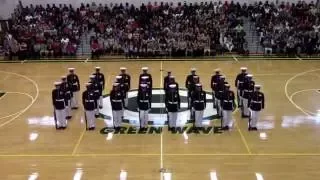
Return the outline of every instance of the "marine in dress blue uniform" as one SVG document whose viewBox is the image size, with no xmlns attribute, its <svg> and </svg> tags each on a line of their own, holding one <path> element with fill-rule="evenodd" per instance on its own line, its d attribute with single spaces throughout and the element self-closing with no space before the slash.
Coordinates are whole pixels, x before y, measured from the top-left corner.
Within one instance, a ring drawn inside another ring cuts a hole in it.
<svg viewBox="0 0 320 180">
<path fill-rule="evenodd" d="M 54 85 L 55 85 L 55 89 L 52 90 L 52 102 L 54 109 L 54 117 L 55 121 L 56 129 L 66 129 L 67 125 L 65 109 L 66 105 L 65 104 L 65 95 L 63 90 L 61 90 L 61 82 L 55 82 Z"/>
<path fill-rule="evenodd" d="M 202 124 L 203 114 L 206 107 L 206 93 L 203 91 L 202 86 L 201 84 L 197 84 L 194 86 L 196 86 L 195 90 L 192 92 L 191 99 L 192 106 L 195 112 L 195 122 L 194 126 L 197 128 L 203 127 L 202 126 Z"/>
<path fill-rule="evenodd" d="M 142 84 L 147 83 L 150 91 L 152 91 L 153 86 L 153 82 L 152 75 L 148 73 L 149 68 L 147 67 L 142 67 L 141 70 L 142 68 L 142 72 L 139 77 L 139 85 Z M 147 80 L 147 82 L 143 82 L 143 78 L 141 77 L 148 77 Z"/>
<path fill-rule="evenodd" d="M 100 98 L 102 95 L 102 90 L 101 85 L 97 80 L 95 76 L 96 75 L 91 75 L 89 76 L 92 89 L 93 92 L 95 97 L 96 103 L 95 112 L 95 116 L 98 117 L 99 115 L 99 102 Z"/>
<path fill-rule="evenodd" d="M 92 88 L 92 84 L 90 83 L 86 83 L 86 89 L 82 94 L 82 103 L 85 111 L 86 127 L 87 130 L 94 130 L 95 128 L 95 110 L 97 106 L 97 103 L 96 98 L 94 92 Z"/>
<path fill-rule="evenodd" d="M 125 96 L 124 94 L 125 108 L 129 107 L 128 106 L 128 93 L 131 88 L 131 76 L 126 72 L 127 68 L 125 67 L 120 67 L 120 70 L 121 72 L 119 76 L 121 76 L 125 86 Z"/>
<path fill-rule="evenodd" d="M 247 74 L 244 83 L 244 88 L 242 96 L 243 98 L 242 116 L 243 118 L 248 117 L 249 117 L 249 106 L 248 102 L 254 90 L 255 83 L 252 79 L 253 75 L 251 74 Z"/>
<path fill-rule="evenodd" d="M 152 99 L 152 95 L 151 95 L 149 90 L 148 89 L 148 85 L 146 84 L 140 84 L 140 87 L 138 92 L 137 101 L 138 106 L 139 110 L 140 128 L 146 128 L 148 124 L 149 114 L 149 112 L 151 108 Z"/>
<path fill-rule="evenodd" d="M 257 129 L 257 122 L 259 121 L 260 117 L 260 112 L 264 109 L 265 105 L 265 98 L 264 93 L 263 93 L 260 91 L 261 87 L 260 85 L 255 85 L 255 90 L 252 94 L 249 99 L 248 105 L 250 110 L 250 117 L 248 130 L 251 131 L 256 131 Z"/>
<path fill-rule="evenodd" d="M 188 98 L 188 107 L 190 110 L 191 112 L 191 95 L 193 89 L 194 89 L 196 82 L 195 84 L 194 80 L 197 75 L 196 74 L 196 68 L 191 68 L 191 74 L 186 77 L 185 86 L 185 87 L 188 91 L 187 100 Z"/>
<path fill-rule="evenodd" d="M 68 120 L 72 118 L 71 111 L 71 104 L 72 94 L 70 85 L 67 82 L 67 78 L 66 76 L 62 76 L 61 79 L 62 80 L 61 89 L 64 92 L 65 96 L 65 101 L 66 109 L 65 107 L 66 119 Z"/>
<path fill-rule="evenodd" d="M 103 107 L 103 93 L 105 86 L 105 77 L 103 73 L 101 73 L 101 67 L 95 67 L 95 70 L 96 72 L 92 74 L 96 76 L 95 77 L 96 82 L 98 82 L 100 86 L 101 90 L 100 88 L 100 92 L 101 92 L 99 97 L 98 104 L 99 108 L 102 109 Z"/>
<path fill-rule="evenodd" d="M 221 75 L 218 82 L 217 82 L 215 90 L 215 98 L 218 117 L 222 117 L 222 113 L 221 100 L 223 94 L 225 90 L 225 84 L 229 84 L 225 81 L 225 76 Z"/>
<path fill-rule="evenodd" d="M 247 73 L 248 75 L 247 70 L 247 68 L 246 67 L 242 67 L 241 68 L 240 67 L 241 73 L 238 74 L 235 81 L 235 86 L 237 89 L 237 97 L 238 107 L 242 107 L 243 102 L 241 94 L 242 96 L 244 88 L 244 83 Z"/>
<path fill-rule="evenodd" d="M 221 97 L 221 106 L 223 114 L 222 121 L 222 130 L 229 130 L 230 124 L 232 124 L 232 113 L 235 108 L 236 108 L 235 101 L 235 97 L 234 92 L 230 90 L 230 85 L 228 84 L 225 85 L 225 90 L 222 96 Z"/>
<path fill-rule="evenodd" d="M 67 76 L 67 81 L 69 84 L 69 85 L 71 88 L 72 93 L 71 106 L 72 109 L 78 109 L 78 102 L 80 87 L 80 82 L 78 77 L 75 73 L 75 68 L 68 68 L 69 72 L 69 74 Z"/>
<path fill-rule="evenodd" d="M 120 90 L 119 84 L 118 83 L 114 83 L 113 86 L 113 88 L 110 93 L 110 101 L 112 109 L 113 120 L 114 126 L 115 129 L 119 129 L 121 127 L 122 119 L 122 113 L 124 105 L 124 97 Z"/>
<path fill-rule="evenodd" d="M 181 104 L 180 98 L 178 86 L 175 84 L 170 84 L 168 88 L 167 92 L 165 96 L 165 104 L 168 114 L 168 129 L 171 130 L 177 127 L 177 122 L 178 112 L 180 108 L 180 102 Z"/>
<path fill-rule="evenodd" d="M 220 73 L 220 69 L 215 69 L 215 73 L 216 74 L 212 75 L 210 85 L 211 85 L 212 93 L 213 104 L 213 108 L 216 108 L 216 103 L 215 94 L 217 86 L 218 81 L 219 82 L 221 74 Z"/>
</svg>

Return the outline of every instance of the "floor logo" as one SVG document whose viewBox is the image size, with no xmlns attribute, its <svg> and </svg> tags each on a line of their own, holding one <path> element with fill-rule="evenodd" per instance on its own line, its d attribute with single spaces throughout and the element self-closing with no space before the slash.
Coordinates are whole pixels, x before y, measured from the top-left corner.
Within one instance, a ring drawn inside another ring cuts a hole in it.
<svg viewBox="0 0 320 180">
<path fill-rule="evenodd" d="M 165 111 L 165 107 L 164 98 L 165 100 L 164 91 L 161 89 L 157 88 L 152 90 L 152 102 L 151 109 L 149 113 L 149 123 L 158 126 L 164 126 L 167 122 L 167 115 Z M 137 102 L 137 98 L 138 90 L 132 90 L 128 92 L 128 108 L 124 112 L 124 122 L 131 124 L 134 126 L 139 126 L 139 115 Z M 187 96 L 187 90 L 181 89 L 179 91 L 181 102 L 181 108 L 178 114 L 177 125 L 180 126 L 184 126 L 190 119 L 190 111 L 186 108 L 188 107 Z M 110 95 L 105 95 L 103 101 L 103 109 L 100 110 L 100 114 L 103 119 L 107 122 L 112 123 L 112 111 L 110 101 Z M 208 92 L 206 96 L 207 100 L 207 104 L 206 108 L 204 112 L 204 116 L 203 121 L 209 121 L 213 119 L 214 115 L 216 115 L 216 111 L 213 107 L 212 94 Z"/>
<path fill-rule="evenodd" d="M 1 98 L 4 94 L 5 96 L 5 92 L 0 91 L 0 96 Z"/>
</svg>

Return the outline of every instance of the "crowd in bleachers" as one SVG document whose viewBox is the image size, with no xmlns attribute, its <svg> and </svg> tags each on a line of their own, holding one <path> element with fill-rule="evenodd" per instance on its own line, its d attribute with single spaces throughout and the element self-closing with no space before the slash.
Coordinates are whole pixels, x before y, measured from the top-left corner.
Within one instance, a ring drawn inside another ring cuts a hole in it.
<svg viewBox="0 0 320 180">
<path fill-rule="evenodd" d="M 298 55 L 299 57 L 302 53 L 310 55 L 320 52 L 320 42 L 319 33 L 320 27 L 319 16 L 319 12 L 314 2 L 307 3 L 303 1 L 300 1 L 296 3 L 284 2 L 278 4 L 278 5 L 266 2 L 260 2 L 249 7 L 249 11 L 251 19 L 256 25 L 256 29 L 260 36 L 260 42 L 264 49 L 266 54 L 273 54 L 271 53 L 282 54 L 293 56 Z"/>
<path fill-rule="evenodd" d="M 58 6 L 54 5 L 48 5 L 44 7 L 40 5 L 32 5 L 24 7 L 21 7 L 15 10 L 12 21 L 13 23 L 11 30 L 6 36 L 4 42 L 4 46 L 10 59 L 16 56 L 21 60 L 28 58 L 37 59 L 43 56 L 53 57 L 68 56 L 75 56 L 80 40 L 79 38 L 82 31 L 82 22 L 83 20 L 80 15 L 80 11 L 76 11 L 72 6 L 60 5 Z"/>
<path fill-rule="evenodd" d="M 143 4 L 139 7 L 127 4 L 122 4 L 102 7 L 101 5 L 93 9 L 94 18 L 88 24 L 89 29 L 94 28 L 98 35 L 92 39 L 93 53 L 113 53 L 124 52 L 127 57 L 168 55 L 173 56 L 195 56 L 212 55 L 226 51 L 231 52 L 244 52 L 245 34 L 243 30 L 243 22 L 242 17 L 245 12 L 241 5 L 239 4 L 225 2 L 224 4 L 221 2 L 207 2 L 184 4 L 179 3 L 175 6 L 171 3 L 153 3 Z M 87 5 L 87 7 L 82 6 L 80 9 L 87 9 L 91 6 Z M 99 46 L 103 52 L 97 50 Z"/>
<path fill-rule="evenodd" d="M 19 56 L 19 59 L 47 57 L 75 56 L 81 40 L 81 34 L 94 32 L 90 40 L 91 50 L 93 58 L 97 58 L 102 55 L 114 55 L 123 54 L 131 58 L 151 56 L 170 56 L 174 57 L 191 56 L 212 56 L 229 52 L 244 54 L 249 53 L 247 40 L 243 25 L 244 19 L 248 17 L 255 24 L 255 28 L 260 37 L 260 44 L 265 48 L 265 54 L 278 53 L 276 54 L 299 55 L 303 53 L 310 55 L 320 52 L 320 42 L 319 33 L 320 27 L 318 7 L 312 2 L 308 4 L 303 1 L 296 3 L 270 3 L 266 1 L 248 5 L 231 2 L 214 1 L 214 2 L 177 3 L 157 2 L 143 4 L 139 7 L 127 3 L 123 4 L 112 3 L 108 5 L 82 4 L 79 8 L 74 8 L 70 5 L 54 4 L 44 7 L 40 5 L 30 5 L 16 9 L 12 20 L 13 24 L 10 31 L 6 36 L 4 42 L 4 48 L 10 59 L 15 56 Z"/>
</svg>

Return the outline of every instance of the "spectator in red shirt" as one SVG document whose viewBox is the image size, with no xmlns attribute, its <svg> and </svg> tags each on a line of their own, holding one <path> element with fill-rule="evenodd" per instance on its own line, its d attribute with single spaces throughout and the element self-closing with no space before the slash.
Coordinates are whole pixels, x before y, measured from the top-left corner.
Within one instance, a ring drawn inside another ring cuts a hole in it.
<svg viewBox="0 0 320 180">
<path fill-rule="evenodd" d="M 99 49 L 99 45 L 97 40 L 96 39 L 92 41 L 91 46 L 92 55 L 92 59 L 97 58 L 95 59 L 99 59 L 100 54 Z"/>
<path fill-rule="evenodd" d="M 61 55 L 62 51 L 61 53 L 61 44 L 59 40 L 60 39 L 55 39 L 55 40 L 52 44 L 53 52 L 54 50 L 53 54 L 55 58 L 61 57 L 62 53 Z"/>
</svg>

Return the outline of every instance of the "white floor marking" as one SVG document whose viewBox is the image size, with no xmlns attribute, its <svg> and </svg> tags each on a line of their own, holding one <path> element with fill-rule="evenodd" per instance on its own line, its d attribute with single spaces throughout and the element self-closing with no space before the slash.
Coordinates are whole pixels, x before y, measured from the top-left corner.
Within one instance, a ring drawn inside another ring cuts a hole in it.
<svg viewBox="0 0 320 180">
<path fill-rule="evenodd" d="M 285 93 L 286 96 L 289 101 L 293 105 L 302 112 L 306 115 L 312 117 L 312 114 L 311 114 L 307 112 L 302 108 L 295 103 L 292 99 L 292 94 L 294 94 L 293 92 L 290 97 L 290 94 L 289 96 L 288 90 L 288 86 L 291 82 L 292 81 L 297 78 L 297 77 L 302 76 L 308 73 L 319 71 L 320 71 L 320 69 L 312 69 L 314 70 L 309 70 L 304 72 L 298 73 L 296 74 L 286 81 L 284 89 Z"/>
<path fill-rule="evenodd" d="M 163 132 L 161 132 L 160 139 L 160 170 L 164 169 L 163 168 Z M 163 61 L 160 61 L 160 83 L 159 87 L 162 87 L 163 81 L 162 83 L 163 79 L 163 70 L 162 72 L 163 66 Z M 160 180 L 163 180 L 163 172 L 161 172 L 160 175 Z"/>
<path fill-rule="evenodd" d="M 38 98 L 39 94 L 39 89 L 38 85 L 35 81 L 31 79 L 27 76 L 12 72 L 2 71 L 0 69 L 0 72 L 9 74 L 18 76 L 23 78 L 32 83 L 36 89 L 36 93 L 35 97 L 31 97 L 33 98 L 31 103 L 25 108 L 18 113 L 13 117 L 7 121 L 4 122 L 0 124 L 0 128 L 3 127 L 8 124 L 15 120 L 17 118 L 31 107 L 35 102 Z"/>
<path fill-rule="evenodd" d="M 239 62 L 239 60 L 233 55 L 232 54 L 233 59 L 237 62 Z"/>
</svg>

